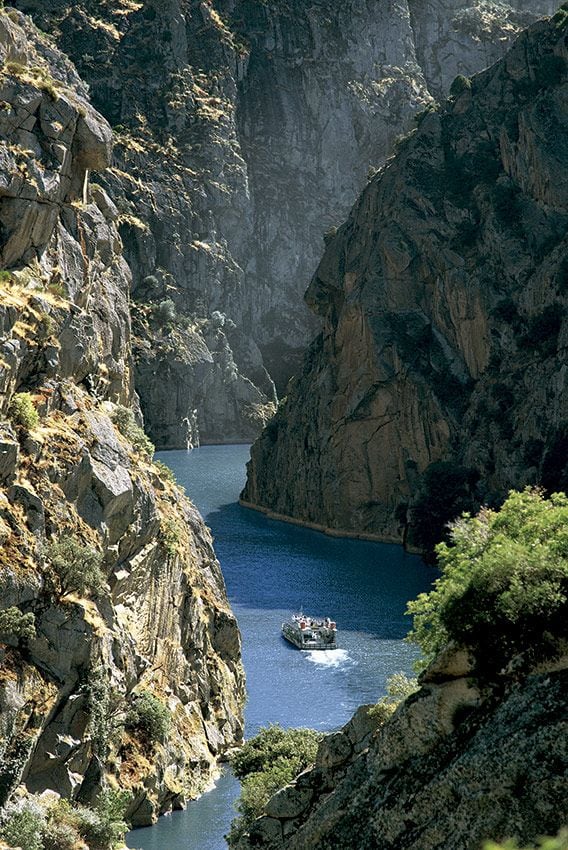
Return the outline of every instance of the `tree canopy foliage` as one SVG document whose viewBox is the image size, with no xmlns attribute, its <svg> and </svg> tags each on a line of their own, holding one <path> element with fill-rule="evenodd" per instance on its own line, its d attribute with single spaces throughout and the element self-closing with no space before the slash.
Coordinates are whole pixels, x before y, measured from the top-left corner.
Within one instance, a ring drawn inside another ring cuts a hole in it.
<svg viewBox="0 0 568 850">
<path fill-rule="evenodd" d="M 523 492 L 511 492 L 499 511 L 483 508 L 475 517 L 465 514 L 451 526 L 449 543 L 438 544 L 436 551 L 442 573 L 430 593 L 422 594 L 407 606 L 415 620 L 409 638 L 420 646 L 428 661 L 450 641 L 470 647 L 489 666 L 500 666 L 517 653 L 531 651 L 535 656 L 547 651 L 554 638 L 565 635 L 568 629 L 568 498 L 563 494 L 554 494 L 547 499 L 539 489 L 527 489 Z"/>
<path fill-rule="evenodd" d="M 284 729 L 277 724 L 261 729 L 256 736 L 247 741 L 231 759 L 232 768 L 237 777 L 242 780 L 241 794 L 236 806 L 239 816 L 233 821 L 227 840 L 229 847 L 236 847 L 240 838 L 260 815 L 269 798 L 315 761 L 318 745 L 323 735 L 309 729 Z"/>
</svg>

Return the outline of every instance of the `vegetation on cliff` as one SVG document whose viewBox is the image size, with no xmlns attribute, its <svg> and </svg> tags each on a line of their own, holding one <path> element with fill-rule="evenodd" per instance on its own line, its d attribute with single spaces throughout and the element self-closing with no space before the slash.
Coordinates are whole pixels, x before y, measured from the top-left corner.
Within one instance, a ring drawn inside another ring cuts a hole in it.
<svg viewBox="0 0 568 850">
<path fill-rule="evenodd" d="M 148 824 L 210 783 L 220 752 L 241 739 L 244 680 L 240 659 L 240 639 L 209 534 L 198 513 L 170 476 L 152 462 L 153 448 L 143 429 L 133 385 L 129 289 L 132 275 L 123 258 L 115 205 L 101 187 L 90 182 L 91 172 L 104 172 L 111 163 L 112 129 L 90 103 L 86 89 L 69 60 L 20 11 L 0 10 L 0 135 L 4 141 L 0 165 L 0 608 L 0 804 L 8 804 L 2 826 L 6 836 L 29 823 L 30 815 L 10 807 L 49 792 L 82 805 L 59 829 L 57 841 L 80 833 L 95 847 L 109 846 L 124 827 L 120 819 L 99 810 L 111 787 L 127 790 L 126 819 L 134 825 Z M 56 98 L 46 80 L 56 79 Z M 56 828 L 45 815 L 50 834 Z"/>
<path fill-rule="evenodd" d="M 238 817 L 233 821 L 227 840 L 229 847 L 236 848 L 242 836 L 248 832 L 255 819 L 259 817 L 270 797 L 315 761 L 318 744 L 323 735 L 309 729 L 284 729 L 277 724 L 262 729 L 257 735 L 247 741 L 231 758 L 231 765 L 235 774 L 241 781 L 241 793 L 236 806 Z"/>
<path fill-rule="evenodd" d="M 451 641 L 471 649 L 484 665 L 497 670 L 515 655 L 522 653 L 532 662 L 550 652 L 554 646 L 553 640 L 568 636 L 568 498 L 562 493 L 546 498 L 541 490 L 528 489 L 523 492 L 511 492 L 499 511 L 483 508 L 476 516 L 465 515 L 451 525 L 449 543 L 441 543 L 436 548 L 442 575 L 435 583 L 432 591 L 409 603 L 408 612 L 414 616 L 414 625 L 409 637 L 423 649 L 426 661 L 430 661 Z"/>
<path fill-rule="evenodd" d="M 269 772 L 253 774 L 262 790 L 236 827 L 231 846 L 243 850 L 254 848 L 290 850 L 325 850 L 334 844 L 345 850 L 396 846 L 405 850 L 455 850 L 464 846 L 489 850 L 515 850 L 526 845 L 541 850 L 565 850 L 567 835 L 539 840 L 538 835 L 553 834 L 566 822 L 565 771 L 568 766 L 568 654 L 568 499 L 563 493 L 545 497 L 539 489 L 530 488 L 510 493 L 500 510 L 483 509 L 475 516 L 465 515 L 452 524 L 449 542 L 436 546 L 442 574 L 429 594 L 424 594 L 407 606 L 415 618 L 411 638 L 425 653 L 418 683 L 399 674 L 389 680 L 388 693 L 376 706 L 362 706 L 345 728 L 322 738 L 313 765 L 275 794 L 270 800 L 264 800 Z M 243 760 L 257 770 L 254 751 Z M 491 837 L 498 841 L 509 838 L 503 845 L 485 842 Z M 261 765 L 272 760 L 262 749 Z"/>
<path fill-rule="evenodd" d="M 0 813 L 0 836 L 9 846 L 23 850 L 75 850 L 80 847 L 90 850 L 115 850 L 118 846 L 122 847 L 127 825 L 123 818 L 130 799 L 128 793 L 109 790 L 103 792 L 93 807 L 74 805 L 53 795 L 44 797 L 27 796 L 9 803 Z"/>
</svg>

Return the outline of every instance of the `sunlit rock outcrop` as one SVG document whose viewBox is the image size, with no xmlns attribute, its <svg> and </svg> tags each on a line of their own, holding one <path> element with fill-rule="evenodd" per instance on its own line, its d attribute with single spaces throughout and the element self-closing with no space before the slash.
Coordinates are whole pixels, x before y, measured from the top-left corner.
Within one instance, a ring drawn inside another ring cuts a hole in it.
<svg viewBox="0 0 568 850">
<path fill-rule="evenodd" d="M 457 72 L 469 74 L 496 60 L 522 26 L 554 8 L 553 0 L 499 4 L 456 0 L 390 3 L 385 0 L 321 0 L 311 5 L 299 0 L 214 0 L 146 0 L 64 4 L 56 0 L 19 0 L 18 5 L 70 55 L 89 84 L 92 101 L 113 126 L 115 141 L 113 168 L 98 178 L 117 203 L 119 228 L 133 275 L 135 379 L 149 433 L 160 447 L 181 446 L 193 441 L 195 428 L 187 428 L 195 410 L 201 440 L 252 439 L 274 411 L 274 379 L 282 396 L 289 376 L 298 370 L 303 349 L 318 327 L 301 298 L 322 253 L 324 232 L 329 240 L 371 173 L 383 163 L 396 136 L 409 125 L 409 118 L 445 90 Z M 213 314 L 219 311 L 236 333 L 209 334 Z"/>
<path fill-rule="evenodd" d="M 522 35 L 504 59 L 474 78 L 457 77 L 449 100 L 439 109 L 429 109 L 361 196 L 329 245 L 306 294 L 307 303 L 324 321 L 323 331 L 310 346 L 301 372 L 291 383 L 287 399 L 254 447 L 243 500 L 258 507 L 324 527 L 428 546 L 439 540 L 444 523 L 465 509 L 499 500 L 510 488 L 539 483 L 552 490 L 568 487 L 566 460 L 568 411 L 566 347 L 568 341 L 566 267 L 566 226 L 568 219 L 568 174 L 565 161 L 567 80 L 566 13 L 563 9 L 550 22 L 539 22 Z"/>
<path fill-rule="evenodd" d="M 17 11 L 0 12 L 0 56 L 4 62 L 0 82 L 0 208 L 2 269 L 0 276 L 0 582 L 2 613 L 13 607 L 12 619 L 33 615 L 35 629 L 0 633 L 0 806 L 20 782 L 37 794 L 49 788 L 67 798 L 92 802 L 104 779 L 133 792 L 129 814 L 134 824 L 146 823 L 203 789 L 215 773 L 217 756 L 242 736 L 243 674 L 240 659 L 240 640 L 210 536 L 197 511 L 165 473 L 151 462 L 152 449 L 135 419 L 129 304 L 130 271 L 123 257 L 114 204 L 102 188 L 91 181 L 90 171 L 102 172 L 110 165 L 112 133 L 106 121 L 95 111 L 73 66 Z M 141 696 L 153 700 L 170 723 L 166 735 L 151 735 L 135 712 Z M 55 563 L 51 546 L 72 541 L 99 566 L 89 574 L 75 551 L 62 558 L 70 578 Z"/>
</svg>

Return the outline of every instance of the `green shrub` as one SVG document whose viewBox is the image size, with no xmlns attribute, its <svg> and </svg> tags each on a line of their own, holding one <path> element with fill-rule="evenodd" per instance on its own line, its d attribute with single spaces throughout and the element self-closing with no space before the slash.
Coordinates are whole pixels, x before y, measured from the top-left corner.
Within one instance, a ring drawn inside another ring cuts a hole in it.
<svg viewBox="0 0 568 850">
<path fill-rule="evenodd" d="M 33 613 L 22 613 L 19 608 L 12 606 L 8 608 L 0 611 L 0 640 L 2 636 L 25 640 L 29 640 L 35 638 L 36 634 L 35 625 L 35 617 Z"/>
<path fill-rule="evenodd" d="M 181 533 L 179 524 L 174 518 L 170 517 L 162 521 L 160 525 L 160 535 L 164 548 L 168 555 L 173 556 L 177 553 L 181 538 Z"/>
<path fill-rule="evenodd" d="M 114 850 L 114 848 L 123 844 L 125 833 L 128 827 L 124 820 L 125 811 L 131 799 L 130 792 L 106 789 L 101 794 L 94 808 L 90 809 L 79 807 L 75 812 L 77 830 L 89 845 L 90 850 Z"/>
<path fill-rule="evenodd" d="M 429 594 L 422 594 L 407 606 L 414 618 L 413 629 L 408 638 L 420 646 L 428 661 L 450 641 L 472 648 L 489 669 L 498 669 L 514 655 L 529 650 L 534 657 L 543 656 L 551 650 L 548 641 L 551 634 L 561 636 L 568 633 L 568 498 L 563 494 L 555 494 L 547 500 L 539 490 L 527 489 L 523 492 L 511 492 L 499 512 L 483 508 L 475 518 L 466 514 L 452 526 L 449 544 L 442 543 L 435 547 L 442 574 Z"/>
<path fill-rule="evenodd" d="M 176 308 L 174 302 L 170 299 L 164 299 L 154 308 L 154 314 L 159 325 L 163 326 L 164 325 L 173 323 L 177 317 Z"/>
<path fill-rule="evenodd" d="M 414 678 L 408 678 L 405 673 L 399 672 L 390 676 L 387 682 L 387 695 L 377 702 L 378 703 L 370 709 L 369 714 L 383 724 L 392 716 L 398 705 L 419 689 L 418 681 Z"/>
<path fill-rule="evenodd" d="M 133 704 L 126 716 L 126 727 L 134 730 L 141 731 L 150 743 L 163 742 L 167 737 L 171 727 L 171 713 L 167 707 L 162 701 L 149 691 L 143 691 L 135 695 Z"/>
<path fill-rule="evenodd" d="M 154 460 L 153 462 L 158 472 L 160 478 L 169 482 L 175 485 L 177 482 L 174 474 L 170 467 L 158 460 Z"/>
<path fill-rule="evenodd" d="M 45 830 L 43 838 L 43 842 L 44 850 L 75 850 L 80 840 L 80 835 L 77 829 L 72 823 L 52 821 L 48 825 Z"/>
<path fill-rule="evenodd" d="M 15 425 L 20 426 L 26 430 L 30 430 L 36 428 L 39 423 L 39 415 L 35 407 L 32 396 L 29 392 L 17 393 L 13 396 L 8 410 L 8 414 Z"/>
<path fill-rule="evenodd" d="M 45 825 L 45 813 L 38 803 L 32 800 L 24 800 L 8 805 L 4 808 L 2 815 L 2 824 L 0 828 L 0 835 L 9 845 L 27 850 L 44 850 L 44 845 L 42 835 Z"/>
<path fill-rule="evenodd" d="M 545 837 L 538 839 L 536 845 L 531 843 L 531 847 L 525 847 L 524 850 L 568 850 L 568 829 L 562 829 L 556 837 Z M 483 850 L 519 850 L 519 846 L 517 842 L 513 840 L 509 840 L 504 843 L 497 844 L 493 842 L 489 842 L 485 844 Z"/>
<path fill-rule="evenodd" d="M 100 594 L 105 589 L 106 579 L 102 569 L 103 556 L 90 547 L 86 546 L 70 536 L 64 536 L 47 545 L 46 556 L 51 566 L 57 585 L 57 591 L 61 597 L 73 592 L 83 596 Z"/>
<path fill-rule="evenodd" d="M 81 689 L 87 698 L 87 710 L 89 717 L 89 730 L 93 752 L 104 762 L 108 755 L 113 740 L 124 726 L 124 698 L 120 692 L 111 687 L 107 672 L 102 664 L 96 664 L 91 667 L 86 675 Z"/>
<path fill-rule="evenodd" d="M 120 432 L 126 439 L 130 441 L 135 450 L 150 460 L 155 452 L 155 447 L 147 436 L 142 428 L 136 424 L 132 410 L 123 406 L 119 405 L 115 408 L 111 418 L 118 428 Z"/>
<path fill-rule="evenodd" d="M 242 747 L 231 759 L 231 765 L 236 776 L 242 780 L 241 793 L 236 808 L 239 816 L 232 822 L 229 834 L 226 838 L 230 847 L 235 847 L 240 839 L 250 828 L 253 822 L 260 814 L 271 796 L 314 762 L 322 735 L 310 729 L 284 729 L 278 725 L 269 725 L 248 741 Z"/>
<path fill-rule="evenodd" d="M 470 91 L 472 86 L 470 78 L 459 73 L 453 81 L 450 87 L 450 96 L 456 98 L 464 92 L 466 91 Z"/>
</svg>

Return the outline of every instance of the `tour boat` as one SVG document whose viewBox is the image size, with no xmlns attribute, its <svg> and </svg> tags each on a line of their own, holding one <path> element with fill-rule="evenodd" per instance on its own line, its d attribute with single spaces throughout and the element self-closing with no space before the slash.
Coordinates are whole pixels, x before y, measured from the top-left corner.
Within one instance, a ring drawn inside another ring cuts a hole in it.
<svg viewBox="0 0 568 850">
<path fill-rule="evenodd" d="M 337 630 L 336 623 L 328 618 L 321 619 L 308 616 L 301 613 L 292 615 L 289 619 L 282 624 L 282 634 L 284 638 L 301 650 L 329 650 L 337 648 L 336 638 Z"/>
</svg>

